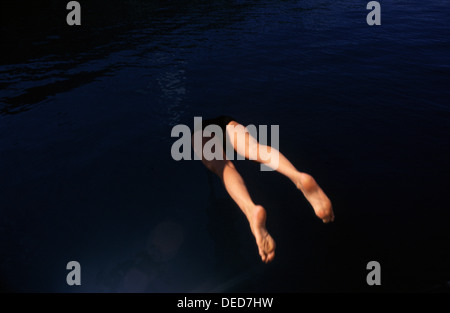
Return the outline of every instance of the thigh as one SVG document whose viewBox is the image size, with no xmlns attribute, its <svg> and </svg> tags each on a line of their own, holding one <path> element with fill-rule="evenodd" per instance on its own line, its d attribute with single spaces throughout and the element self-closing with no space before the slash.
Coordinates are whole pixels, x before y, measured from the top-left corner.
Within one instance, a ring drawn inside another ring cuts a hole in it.
<svg viewBox="0 0 450 313">
<path fill-rule="evenodd" d="M 247 127 L 240 124 L 235 121 L 232 121 L 227 128 L 227 133 L 231 143 L 235 151 L 239 154 L 245 157 L 245 158 L 254 160 L 257 156 L 258 142 L 256 138 L 251 135 Z"/>
<path fill-rule="evenodd" d="M 203 149 L 206 143 L 213 139 L 213 137 L 201 137 L 201 145 L 195 145 L 195 132 L 192 136 L 192 144 L 194 151 L 198 156 L 202 156 L 201 160 L 204 165 L 210 170 L 220 176 L 222 175 L 225 166 L 232 166 L 231 161 L 226 160 L 225 154 L 221 145 L 215 145 L 214 148 L 220 150 L 216 152 L 222 154 L 222 159 L 216 159 L 208 160 L 203 157 Z"/>
</svg>

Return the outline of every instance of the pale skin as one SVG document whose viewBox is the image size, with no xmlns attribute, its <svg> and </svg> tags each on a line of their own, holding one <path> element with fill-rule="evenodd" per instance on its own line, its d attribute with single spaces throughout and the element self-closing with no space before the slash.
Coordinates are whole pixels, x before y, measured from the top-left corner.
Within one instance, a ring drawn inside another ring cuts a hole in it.
<svg viewBox="0 0 450 313">
<path fill-rule="evenodd" d="M 314 210 L 315 214 L 325 223 L 334 221 L 334 215 L 331 202 L 312 176 L 308 174 L 298 171 L 287 158 L 274 148 L 259 144 L 255 138 L 250 135 L 246 128 L 235 121 L 230 121 L 227 126 L 227 135 L 232 138 L 231 143 L 235 151 L 247 159 L 253 160 L 271 167 L 291 180 L 302 193 L 309 202 Z M 274 259 L 276 243 L 266 228 L 266 210 L 260 205 L 255 204 L 252 200 L 243 179 L 231 161 L 226 159 L 224 151 L 222 160 L 211 160 L 201 159 L 204 165 L 221 179 L 228 193 L 245 215 L 249 223 L 251 231 L 255 238 L 258 248 L 259 254 L 263 262 L 268 263 Z M 210 137 L 202 137 L 202 148 L 211 139 Z M 192 139 L 194 150 L 197 155 L 202 155 L 201 151 L 196 151 L 193 134 Z M 278 161 L 276 166 L 274 160 Z M 218 148 L 223 150 L 222 146 Z"/>
</svg>

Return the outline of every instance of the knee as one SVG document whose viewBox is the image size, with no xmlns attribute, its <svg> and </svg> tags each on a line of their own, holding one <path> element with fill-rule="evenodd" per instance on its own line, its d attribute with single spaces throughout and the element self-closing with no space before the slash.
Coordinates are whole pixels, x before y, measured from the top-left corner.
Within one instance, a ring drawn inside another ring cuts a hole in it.
<svg viewBox="0 0 450 313">
<path fill-rule="evenodd" d="M 259 151 L 261 146 L 259 145 L 257 141 L 252 138 L 253 137 L 248 136 L 246 139 L 246 149 L 248 149 L 247 155 L 248 153 L 248 158 L 253 160 L 257 160 L 260 154 L 260 152 Z"/>
<path fill-rule="evenodd" d="M 224 170 L 225 168 L 230 169 L 235 169 L 235 167 L 233 163 L 234 162 L 228 161 L 230 160 L 225 160 L 224 163 L 225 163 L 224 166 Z"/>
<path fill-rule="evenodd" d="M 203 162 L 208 169 L 220 177 L 222 177 L 223 173 L 226 169 L 235 169 L 234 165 L 231 161 L 225 160 L 215 160 L 211 161 L 203 161 Z"/>
<path fill-rule="evenodd" d="M 225 160 L 226 161 L 222 161 L 221 164 L 214 167 L 213 172 L 221 178 L 223 178 L 223 176 L 225 172 L 236 171 L 236 169 L 234 165 L 231 161 Z"/>
<path fill-rule="evenodd" d="M 263 145 L 259 145 L 257 153 L 258 153 L 258 160 L 263 163 L 270 163 L 272 158 L 272 151 L 270 146 Z"/>
</svg>

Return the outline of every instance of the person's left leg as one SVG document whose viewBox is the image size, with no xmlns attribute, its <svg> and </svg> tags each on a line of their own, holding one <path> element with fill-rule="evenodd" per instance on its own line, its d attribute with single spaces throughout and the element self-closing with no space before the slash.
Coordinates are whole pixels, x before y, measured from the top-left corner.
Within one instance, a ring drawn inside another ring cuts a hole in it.
<svg viewBox="0 0 450 313">
<path fill-rule="evenodd" d="M 231 121 L 227 127 L 228 136 L 231 141 L 233 147 L 236 152 L 248 159 L 262 163 L 268 166 L 289 178 L 303 194 L 313 208 L 317 216 L 325 223 L 334 221 L 334 214 L 331 202 L 327 196 L 311 175 L 298 171 L 288 159 L 279 151 L 272 147 L 260 144 L 249 132 L 247 128 L 235 121 Z"/>
<path fill-rule="evenodd" d="M 232 162 L 226 159 L 222 150 L 223 160 L 207 160 L 202 157 L 202 163 L 210 170 L 218 176 L 222 181 L 228 193 L 245 215 L 250 225 L 250 228 L 255 238 L 262 261 L 268 263 L 274 259 L 276 246 L 275 242 L 266 229 L 266 210 L 261 206 L 255 204 L 252 200 L 242 177 L 237 170 Z M 201 155 L 201 151 L 195 151 L 194 136 L 192 136 L 192 141 L 196 155 Z M 211 139 L 209 138 L 203 138 L 202 143 L 202 150 L 205 143 Z"/>
</svg>

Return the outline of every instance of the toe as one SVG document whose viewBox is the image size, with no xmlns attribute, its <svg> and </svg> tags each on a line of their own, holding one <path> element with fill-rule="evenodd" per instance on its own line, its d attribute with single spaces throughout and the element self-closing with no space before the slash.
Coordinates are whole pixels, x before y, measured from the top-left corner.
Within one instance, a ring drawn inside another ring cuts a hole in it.
<svg viewBox="0 0 450 313">
<path fill-rule="evenodd" d="M 263 262 L 267 262 L 266 261 L 267 256 L 266 255 L 263 251 L 263 250 L 260 249 L 259 252 L 261 258 Z"/>
<path fill-rule="evenodd" d="M 275 256 L 275 252 L 273 251 L 269 253 L 267 259 L 267 263 L 273 261 L 273 260 Z"/>
</svg>

